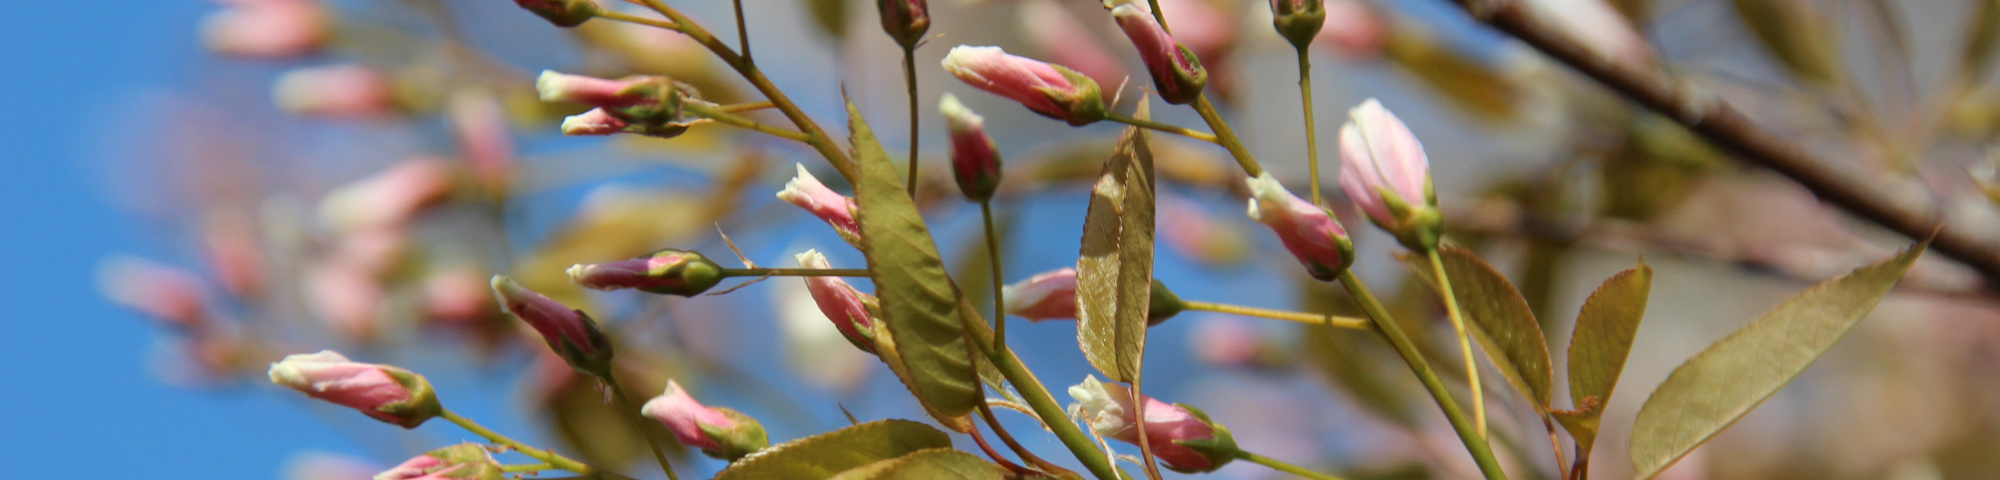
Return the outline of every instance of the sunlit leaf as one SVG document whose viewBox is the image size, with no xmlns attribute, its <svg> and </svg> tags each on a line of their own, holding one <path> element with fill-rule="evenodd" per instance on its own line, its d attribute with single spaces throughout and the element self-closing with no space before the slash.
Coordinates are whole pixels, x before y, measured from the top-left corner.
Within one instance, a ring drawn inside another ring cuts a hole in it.
<svg viewBox="0 0 2000 480">
<path fill-rule="evenodd" d="M 880 461 L 930 449 L 951 447 L 951 441 L 947 434 L 932 427 L 913 421 L 892 419 L 865 423 L 773 446 L 740 459 L 716 476 L 715 480 L 817 480 L 831 478 L 844 472 Z"/>
<path fill-rule="evenodd" d="M 899 457 L 879 461 L 846 471 L 827 480 L 881 480 L 904 479 L 970 480 L 1002 480 L 1006 478 L 1006 470 L 969 453 L 948 448 L 939 448 L 920 451 Z"/>
<path fill-rule="evenodd" d="M 1587 452 L 1592 448 L 1597 431 L 1598 422 L 1622 371 L 1647 306 L 1652 270 L 1642 262 L 1638 267 L 1620 272 L 1605 281 L 1584 303 L 1573 331 L 1568 354 L 1568 373 L 1570 392 L 1576 411 L 1557 412 L 1556 416 L 1577 441 L 1580 451 Z"/>
<path fill-rule="evenodd" d="M 1090 363 L 1115 381 L 1132 382 L 1138 379 L 1143 357 L 1152 284 L 1155 203 L 1153 161 L 1145 131 L 1133 126 L 1125 131 L 1097 179 L 1086 216 L 1080 257 L 1077 264 L 1077 296 L 1078 330 L 1081 349 Z M 1144 120 L 1148 115 L 1144 100 L 1135 116 Z"/>
<path fill-rule="evenodd" d="M 855 185 L 861 244 L 880 301 L 883 323 L 890 337 L 882 357 L 933 417 L 946 426 L 963 432 L 973 427 L 967 416 L 983 398 L 961 321 L 959 293 L 946 272 L 932 236 L 887 155 L 854 105 L 849 101 L 851 139 L 858 167 Z"/>
<path fill-rule="evenodd" d="M 1739 419 L 1788 384 L 1830 348 L 1885 297 L 1927 247 L 1928 241 L 1917 244 L 1891 259 L 1854 270 L 1849 274 L 1817 285 L 1779 305 L 1775 309 L 1703 350 L 1673 371 L 1649 397 L 1637 415 L 1631 440 L 1631 458 L 1641 477 L 1649 479 Z"/>
<path fill-rule="evenodd" d="M 1539 411 L 1547 411 L 1551 398 L 1552 368 L 1545 338 L 1530 308 L 1511 282 L 1491 266 L 1470 251 L 1456 246 L 1440 246 L 1440 256 L 1467 322 L 1497 368 Z"/>
</svg>

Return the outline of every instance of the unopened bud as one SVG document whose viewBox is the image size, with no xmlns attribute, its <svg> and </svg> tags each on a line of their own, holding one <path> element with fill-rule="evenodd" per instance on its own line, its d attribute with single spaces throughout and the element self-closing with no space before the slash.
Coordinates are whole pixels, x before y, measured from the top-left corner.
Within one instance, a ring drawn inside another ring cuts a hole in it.
<svg viewBox="0 0 2000 480">
<path fill-rule="evenodd" d="M 374 476 L 374 480 L 499 480 L 504 479 L 502 468 L 485 448 L 477 444 L 465 443 L 435 450 L 410 459 L 398 466 Z"/>
<path fill-rule="evenodd" d="M 1002 178 L 1001 159 L 996 145 L 984 128 L 984 118 L 969 110 L 955 96 L 946 93 L 940 103 L 940 111 L 947 121 L 951 143 L 951 155 L 954 171 L 954 177 L 963 195 L 972 202 L 984 202 L 992 198 Z"/>
<path fill-rule="evenodd" d="M 557 26 L 567 28 L 579 25 L 595 17 L 601 12 L 601 8 L 592 0 L 515 0 L 520 7 L 529 11 Z"/>
<path fill-rule="evenodd" d="M 927 0 L 877 0 L 878 11 L 884 31 L 904 49 L 913 49 L 930 27 Z"/>
<path fill-rule="evenodd" d="M 685 132 L 689 127 L 708 120 L 687 116 L 686 102 L 705 102 L 699 98 L 699 92 L 690 85 L 661 76 L 631 76 L 615 80 L 545 71 L 537 79 L 536 87 L 542 101 L 578 103 L 598 107 L 585 113 L 566 118 L 562 126 L 563 133 L 570 135 L 603 135 L 622 132 L 665 138 L 673 138 Z"/>
<path fill-rule="evenodd" d="M 820 310 L 836 327 L 840 333 L 859 349 L 871 353 L 877 353 L 874 335 L 874 322 L 873 311 L 878 300 L 855 289 L 841 278 L 832 276 L 804 276 L 811 297 Z M 813 249 L 796 255 L 800 268 L 817 269 L 831 268 L 824 255 Z"/>
<path fill-rule="evenodd" d="M 1339 183 L 1353 201 L 1378 226 L 1396 236 L 1401 243 L 1412 250 L 1424 251 L 1436 247 L 1441 220 L 1431 182 L 1427 157 L 1420 142 L 1403 122 L 1373 98 L 1349 111 L 1350 120 L 1341 128 L 1340 145 L 1342 162 Z"/>
<path fill-rule="evenodd" d="M 271 382 L 297 390 L 313 398 L 356 409 L 373 418 L 406 428 L 413 428 L 438 415 L 442 410 L 428 381 L 421 376 L 397 367 L 355 362 L 332 350 L 323 350 L 317 353 L 290 355 L 270 367 L 268 374 Z"/>
<path fill-rule="evenodd" d="M 1008 314 L 1022 317 L 1034 322 L 1053 319 L 1075 319 L 1077 315 L 1077 271 L 1073 268 L 1063 268 L 1034 275 L 1028 279 L 1005 286 L 1001 290 L 1003 310 Z M 1157 325 L 1177 315 L 1186 309 L 1186 303 L 1155 278 L 1151 284 L 1149 292 L 1148 325 Z"/>
<path fill-rule="evenodd" d="M 759 421 L 729 408 L 704 406 L 692 398 L 676 383 L 670 380 L 664 392 L 646 403 L 641 410 L 643 414 L 662 423 L 682 444 L 698 448 L 711 457 L 732 461 L 769 446 L 768 436 Z"/>
<path fill-rule="evenodd" d="M 978 47 L 961 45 L 953 48 L 942 62 L 944 68 L 962 81 L 977 88 L 1011 99 L 1039 114 L 1067 122 L 1075 127 L 1105 119 L 1106 111 L 1097 82 L 1067 68 L 1005 53 L 1000 47 Z"/>
<path fill-rule="evenodd" d="M 1213 422 L 1201 411 L 1185 405 L 1164 403 L 1150 397 L 1142 397 L 1144 404 L 1145 440 L 1157 459 L 1168 468 L 1183 473 L 1211 472 L 1227 464 L 1236 457 L 1238 449 L 1227 428 Z M 1090 375 L 1083 383 L 1070 387 L 1068 391 L 1092 429 L 1102 436 L 1136 445 L 1140 444 L 1139 417 L 1138 405 L 1130 391 L 1121 385 L 1103 383 Z"/>
<path fill-rule="evenodd" d="M 840 194 L 827 187 L 799 163 L 796 176 L 786 184 L 785 189 L 777 193 L 777 198 L 806 210 L 830 225 L 849 243 L 859 248 L 861 235 L 856 216 L 858 205 L 854 199 Z"/>
<path fill-rule="evenodd" d="M 1137 49 L 1148 69 L 1163 100 L 1171 104 L 1185 104 L 1195 101 L 1209 81 L 1207 72 L 1193 52 L 1179 43 L 1165 30 L 1138 0 L 1118 0 L 1123 3 L 1111 9 L 1113 17 Z"/>
<path fill-rule="evenodd" d="M 662 249 L 636 258 L 606 263 L 574 265 L 567 270 L 573 283 L 587 288 L 603 290 L 636 289 L 650 293 L 675 295 L 691 297 L 707 291 L 724 278 L 721 267 L 697 252 L 668 249 Z"/>
<path fill-rule="evenodd" d="M 586 314 L 524 287 L 504 275 L 495 275 L 490 281 L 492 289 L 503 308 L 535 329 L 545 340 L 552 350 L 578 371 L 606 379 L 610 378 L 612 345 L 593 319 Z"/>
<path fill-rule="evenodd" d="M 1251 192 L 1247 212 L 1250 218 L 1266 225 L 1278 236 L 1281 242 L 1305 267 L 1309 275 L 1323 281 L 1331 281 L 1351 265 L 1353 257 L 1352 242 L 1342 226 L 1326 209 L 1298 197 L 1287 190 L 1266 171 L 1260 176 L 1246 181 Z"/>
<path fill-rule="evenodd" d="M 1270 0 L 1274 25 L 1277 31 L 1298 49 L 1306 49 L 1320 32 L 1325 22 L 1327 15 L 1323 0 Z"/>
</svg>

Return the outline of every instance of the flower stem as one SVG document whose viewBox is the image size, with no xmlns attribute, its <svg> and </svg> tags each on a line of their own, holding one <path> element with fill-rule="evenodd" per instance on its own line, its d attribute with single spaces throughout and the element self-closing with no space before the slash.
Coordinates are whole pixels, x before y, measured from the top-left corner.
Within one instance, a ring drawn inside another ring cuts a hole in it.
<svg viewBox="0 0 2000 480">
<path fill-rule="evenodd" d="M 510 473 L 523 472 L 537 472 L 545 470 L 557 469 L 548 463 L 540 463 L 538 464 L 502 465 L 500 468 L 502 472 Z"/>
<path fill-rule="evenodd" d="M 1207 142 L 1214 143 L 1218 141 L 1215 135 L 1210 134 L 1175 125 L 1140 119 L 1120 114 L 1107 112 L 1106 119 L 1130 125 L 1184 136 Z"/>
<path fill-rule="evenodd" d="M 914 45 L 903 48 L 903 67 L 908 95 L 909 117 L 909 141 L 908 174 L 906 182 L 906 192 L 912 199 L 916 198 L 916 188 L 918 181 L 919 121 L 918 90 L 914 59 Z"/>
<path fill-rule="evenodd" d="M 1006 319 L 1003 296 L 1004 276 L 1002 270 L 1001 253 L 998 242 L 989 200 L 981 202 L 981 209 L 984 225 L 985 236 L 989 253 L 994 310 L 994 344 L 1004 348 L 1006 344 Z"/>
<path fill-rule="evenodd" d="M 719 111 L 729 113 L 736 113 L 775 108 L 774 103 L 767 101 L 759 101 L 755 102 L 751 102 L 723 105 L 715 108 Z"/>
<path fill-rule="evenodd" d="M 597 13 L 595 17 L 607 20 L 644 25 L 675 31 L 681 31 L 680 27 L 672 22 L 636 16 L 609 10 L 604 10 Z"/>
<path fill-rule="evenodd" d="M 538 449 L 493 431 L 474 421 L 459 415 L 447 409 L 441 409 L 440 417 L 458 426 L 495 444 L 508 447 L 527 456 L 547 463 L 555 468 L 583 474 L 595 473 L 596 469 L 580 462 L 555 453 L 549 450 Z"/>
<path fill-rule="evenodd" d="M 696 115 L 714 120 L 718 122 L 804 143 L 810 143 L 811 137 L 805 133 L 786 129 L 759 122 L 727 112 L 721 106 L 711 106 L 693 102 L 684 103 L 685 108 Z"/>
<path fill-rule="evenodd" d="M 1311 89 L 1309 52 L 1303 44 L 1296 49 L 1299 69 L 1299 87 L 1301 92 L 1304 117 L 1304 129 L 1308 153 L 1310 177 L 1310 202 L 1315 205 L 1321 205 L 1321 191 L 1320 187 L 1321 177 L 1317 153 L 1315 120 L 1313 99 Z"/>
<path fill-rule="evenodd" d="M 1191 301 L 1184 301 L 1185 307 L 1190 310 L 1206 311 L 1288 321 L 1300 323 L 1354 329 L 1369 329 L 1371 323 L 1368 319 L 1335 315 L 1278 310 L 1209 302 Z"/>
<path fill-rule="evenodd" d="M 1223 146 L 1239 164 L 1248 176 L 1255 177 L 1262 175 L 1264 171 L 1247 149 L 1231 130 L 1227 123 L 1204 94 L 1197 96 L 1192 106 L 1215 133 L 1215 142 Z"/>
<path fill-rule="evenodd" d="M 1462 311 L 1459 305 L 1437 248 L 1428 249 L 1427 254 L 1440 284 L 1440 290 L 1446 304 L 1448 315 L 1459 341 L 1468 379 L 1476 429 L 1480 437 L 1486 438 L 1488 434 L 1485 407 L 1480 375 L 1470 344 L 1470 338 L 1466 329 Z"/>
<path fill-rule="evenodd" d="M 749 62 L 751 58 L 751 49 L 748 37 L 746 18 L 744 13 L 742 0 L 733 0 L 734 11 L 739 40 L 739 49 L 745 63 Z"/>
<path fill-rule="evenodd" d="M 1259 455 L 1239 449 L 1236 453 L 1237 458 L 1268 467 L 1278 471 L 1313 480 L 1343 480 L 1336 476 L 1317 472 L 1279 460 Z"/>
<path fill-rule="evenodd" d="M 611 388 L 616 399 L 616 408 L 624 411 L 635 422 L 634 427 L 638 429 L 662 469 L 670 480 L 679 480 L 674 470 L 648 428 L 646 419 L 637 408 L 633 407 L 621 385 L 615 379 L 607 378 L 606 381 Z"/>
<path fill-rule="evenodd" d="M 870 277 L 869 271 L 864 269 L 824 269 L 802 268 L 777 268 L 753 267 L 751 268 L 722 268 L 721 271 L 724 277 L 775 276 L 798 276 L 802 277 L 821 276 L 856 277 Z"/>
<path fill-rule="evenodd" d="M 1483 475 L 1489 480 L 1503 480 L 1508 477 L 1500 467 L 1487 440 L 1474 429 L 1433 369 L 1423 357 L 1422 353 L 1380 302 L 1351 271 L 1343 271 L 1340 275 L 1340 281 L 1361 305 L 1379 331 L 1390 341 L 1392 346 L 1405 361 L 1437 403 L 1479 467 Z"/>
<path fill-rule="evenodd" d="M 1045 386 L 1025 366 L 1011 349 L 994 342 L 994 332 L 987 331 L 984 322 L 963 322 L 968 330 L 967 336 L 981 352 L 985 354 L 1007 381 L 1016 387 L 1021 396 L 1045 427 L 1051 431 L 1093 475 L 1102 480 L 1122 480 L 1132 478 L 1129 474 L 1119 470 L 1107 455 L 1070 419 Z"/>
</svg>

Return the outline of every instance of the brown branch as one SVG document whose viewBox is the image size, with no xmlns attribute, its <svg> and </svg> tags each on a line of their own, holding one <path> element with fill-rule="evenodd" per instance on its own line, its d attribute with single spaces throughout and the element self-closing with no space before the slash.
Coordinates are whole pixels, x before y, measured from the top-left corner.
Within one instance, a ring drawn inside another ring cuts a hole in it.
<svg viewBox="0 0 2000 480">
<path fill-rule="evenodd" d="M 1737 154 L 1736 158 L 1778 172 L 1808 188 L 1822 200 L 1916 240 L 1936 236 L 1932 248 L 1981 272 L 1990 280 L 2000 279 L 2000 234 L 1991 218 L 1948 218 L 1926 189 L 1914 187 L 1904 180 L 1878 176 L 1844 165 L 1821 160 L 1802 145 L 1760 126 L 1730 104 L 1711 94 L 1700 92 L 1651 67 L 1605 58 L 1567 36 L 1559 26 L 1518 0 L 1454 0 L 1474 18 L 1520 40 L 1662 116 L 1673 119 L 1704 138 Z"/>
</svg>

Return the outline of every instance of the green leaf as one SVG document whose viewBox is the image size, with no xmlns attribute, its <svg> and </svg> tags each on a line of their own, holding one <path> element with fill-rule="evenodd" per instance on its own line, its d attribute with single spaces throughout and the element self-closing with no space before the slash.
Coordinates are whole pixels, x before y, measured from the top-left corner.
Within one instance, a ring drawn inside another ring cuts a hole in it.
<svg viewBox="0 0 2000 480">
<path fill-rule="evenodd" d="M 1544 336 L 1529 306 L 1511 282 L 1491 266 L 1470 251 L 1456 246 L 1441 245 L 1439 253 L 1469 327 L 1498 369 L 1539 411 L 1548 411 L 1551 398 L 1552 367 Z"/>
<path fill-rule="evenodd" d="M 841 473 L 827 480 L 881 480 L 904 479 L 970 480 L 1002 480 L 1006 478 L 1006 470 L 969 453 L 948 448 L 938 448 L 919 451 L 900 457 L 879 461 Z"/>
<path fill-rule="evenodd" d="M 1769 313 L 1711 345 L 1674 370 L 1650 396 L 1637 415 L 1631 440 L 1631 458 L 1641 477 L 1649 479 L 1738 420 L 1796 378 L 1881 301 L 1928 246 L 1929 240 L 1915 245 L 1894 258 L 1857 269 L 1844 276 L 1817 285 L 1783 303 Z"/>
<path fill-rule="evenodd" d="M 717 475 L 715 480 L 819 480 L 832 478 L 839 474 L 883 460 L 901 457 L 915 452 L 938 448 L 950 448 L 951 441 L 947 434 L 932 427 L 914 421 L 891 419 L 865 423 L 769 447 L 738 460 Z"/>
<path fill-rule="evenodd" d="M 882 358 L 933 417 L 946 427 L 965 432 L 973 426 L 967 415 L 984 399 L 962 324 L 958 289 L 948 276 L 933 239 L 890 159 L 850 100 L 847 105 L 850 118 L 851 141 L 857 163 L 856 201 L 862 248 L 880 301 L 883 324 L 889 336 L 877 339 Z"/>
<path fill-rule="evenodd" d="M 1078 331 L 1081 349 L 1090 363 L 1115 381 L 1133 382 L 1140 378 L 1152 285 L 1155 204 L 1153 159 L 1145 131 L 1133 126 L 1124 132 L 1094 185 L 1084 227 L 1080 257 L 1077 264 Z M 1135 115 L 1140 120 L 1149 117 L 1145 100 Z"/>
<path fill-rule="evenodd" d="M 1568 372 L 1570 392 L 1575 410 L 1551 412 L 1578 443 L 1580 455 L 1586 455 L 1593 447 L 1601 417 L 1622 371 L 1647 306 L 1652 270 L 1642 261 L 1638 267 L 1620 272 L 1608 279 L 1585 301 L 1572 334 L 1568 355 Z"/>
</svg>

